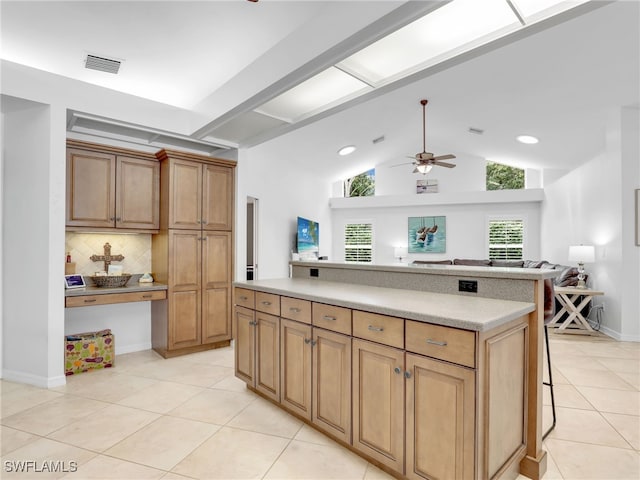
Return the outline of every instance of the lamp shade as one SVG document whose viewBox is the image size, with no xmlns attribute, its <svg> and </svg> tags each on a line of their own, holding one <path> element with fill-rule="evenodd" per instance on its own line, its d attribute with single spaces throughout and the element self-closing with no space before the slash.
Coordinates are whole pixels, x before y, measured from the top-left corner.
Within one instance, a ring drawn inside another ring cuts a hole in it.
<svg viewBox="0 0 640 480">
<path fill-rule="evenodd" d="M 569 246 L 569 256 L 568 260 L 570 261 L 582 263 L 593 263 L 595 260 L 595 250 L 594 246 L 584 245 L 580 245 L 576 246 Z"/>
<path fill-rule="evenodd" d="M 429 172 L 430 172 L 433 167 L 432 165 L 422 164 L 418 165 L 416 167 L 419 173 L 425 174 Z"/>
</svg>

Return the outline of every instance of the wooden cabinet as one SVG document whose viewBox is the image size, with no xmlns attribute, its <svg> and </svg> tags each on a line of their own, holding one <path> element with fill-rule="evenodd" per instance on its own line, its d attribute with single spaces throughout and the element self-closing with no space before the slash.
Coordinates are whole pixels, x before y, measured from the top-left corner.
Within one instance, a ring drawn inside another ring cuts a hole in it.
<svg viewBox="0 0 640 480">
<path fill-rule="evenodd" d="M 407 353 L 406 358 L 407 381 L 406 386 L 406 463 L 405 477 L 413 479 L 474 479 L 475 403 L 475 374 L 474 370 L 421 356 Z"/>
<path fill-rule="evenodd" d="M 280 400 L 280 319 L 272 315 L 253 311 L 236 305 L 235 310 L 236 333 L 235 346 L 235 375 L 267 397 L 277 402 Z"/>
<path fill-rule="evenodd" d="M 160 232 L 152 238 L 152 267 L 157 280 L 168 284 L 167 321 L 152 316 L 152 330 L 153 348 L 164 356 L 172 356 L 229 344 L 232 334 L 232 317 L 233 235 L 233 191 L 234 163 L 186 153 L 162 150 L 157 156 L 161 161 L 160 177 L 161 199 Z"/>
<path fill-rule="evenodd" d="M 168 208 L 167 227 L 173 229 L 232 230 L 233 220 L 233 202 L 232 204 L 234 182 L 233 169 L 227 166 L 213 165 L 183 158 L 185 154 L 178 154 L 171 152 L 165 157 L 168 163 L 162 168 L 168 170 Z"/>
<path fill-rule="evenodd" d="M 281 360 L 281 403 L 284 408 L 310 421 L 312 417 L 311 407 L 312 403 L 312 341 L 311 325 L 281 318 L 281 338 L 280 342 Z"/>
<path fill-rule="evenodd" d="M 353 446 L 364 453 L 398 472 L 404 472 L 404 438 L 405 432 L 404 417 L 405 379 L 404 350 L 398 349 L 355 338 L 353 342 Z"/>
<path fill-rule="evenodd" d="M 349 444 L 351 443 L 351 337 L 319 328 L 313 328 L 312 335 L 312 421 L 317 427 L 331 435 Z"/>
<path fill-rule="evenodd" d="M 156 231 L 159 227 L 159 164 L 153 155 L 105 146 L 70 140 L 67 143 L 67 179 L 66 224 L 68 230 L 99 229 L 119 229 L 127 231 Z"/>
</svg>

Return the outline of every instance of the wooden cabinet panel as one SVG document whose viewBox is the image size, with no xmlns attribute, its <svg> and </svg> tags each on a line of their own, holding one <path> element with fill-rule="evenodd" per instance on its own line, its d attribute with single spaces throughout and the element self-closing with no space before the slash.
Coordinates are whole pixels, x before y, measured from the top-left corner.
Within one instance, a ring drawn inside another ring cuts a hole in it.
<svg viewBox="0 0 640 480">
<path fill-rule="evenodd" d="M 146 301 L 162 300 L 167 298 L 167 292 L 164 290 L 152 290 L 154 291 L 123 293 L 103 294 L 89 295 L 73 296 L 65 297 L 65 307 L 74 307 L 98 305 Z"/>
<path fill-rule="evenodd" d="M 115 227 L 115 187 L 116 155 L 79 149 L 68 148 L 67 153 L 67 194 L 66 205 L 67 209 L 66 220 L 66 226 L 107 227 Z"/>
<path fill-rule="evenodd" d="M 312 422 L 318 427 L 330 435 L 350 444 L 351 438 L 351 338 L 340 334 L 317 328 L 313 328 L 312 383 L 314 387 L 312 406 Z"/>
<path fill-rule="evenodd" d="M 255 377 L 255 338 L 254 317 L 255 313 L 251 310 L 241 307 L 235 307 L 235 343 L 234 347 L 235 355 L 235 375 L 249 385 L 253 386 Z"/>
<path fill-rule="evenodd" d="M 280 401 L 280 331 L 279 318 L 271 315 L 260 312 L 256 312 L 255 316 L 256 322 L 256 349 L 255 353 L 256 357 L 256 369 L 255 388 L 268 397 L 276 401 Z"/>
<path fill-rule="evenodd" d="M 203 228 L 207 230 L 232 230 L 233 220 L 233 191 L 234 187 L 233 170 L 228 167 L 213 165 L 203 165 L 203 180 L 202 221 Z"/>
<path fill-rule="evenodd" d="M 234 290 L 234 294 L 235 304 L 250 309 L 254 309 L 255 305 L 255 291 L 236 287 Z"/>
<path fill-rule="evenodd" d="M 407 320 L 405 326 L 405 334 L 406 350 L 470 367 L 475 367 L 475 346 L 476 338 L 474 332 L 465 330 Z"/>
<path fill-rule="evenodd" d="M 475 374 L 473 370 L 420 356 L 406 353 L 406 367 L 409 377 L 406 382 L 406 462 L 405 477 L 413 479 L 474 479 L 475 403 Z"/>
<path fill-rule="evenodd" d="M 359 450 L 400 473 L 404 472 L 404 381 L 404 351 L 358 339 L 353 339 L 353 446 Z"/>
<path fill-rule="evenodd" d="M 201 284 L 201 239 L 200 232 L 175 230 L 169 232 L 169 254 L 170 264 L 168 282 L 170 290 L 192 290 L 199 289 Z"/>
<path fill-rule="evenodd" d="M 404 348 L 404 319 L 366 312 L 353 310 L 353 336 L 359 337 L 365 339 L 402 349 Z"/>
<path fill-rule="evenodd" d="M 306 300 L 298 299 L 287 297 L 281 297 L 281 316 L 290 319 L 309 324 L 311 324 L 311 302 Z"/>
<path fill-rule="evenodd" d="M 280 341 L 281 363 L 281 403 L 283 407 L 311 421 L 311 413 L 312 371 L 311 326 L 286 319 L 281 319 L 281 337 Z"/>
<path fill-rule="evenodd" d="M 260 292 L 256 292 L 255 299 L 255 306 L 256 310 L 278 316 L 280 315 L 280 297 L 277 295 L 268 293 Z"/>
<path fill-rule="evenodd" d="M 118 156 L 116 170 L 116 226 L 121 228 L 142 229 L 149 229 L 153 230 L 159 228 L 159 163 L 130 157 Z"/>
<path fill-rule="evenodd" d="M 232 249 L 230 232 L 203 232 L 202 249 L 203 308 L 202 313 L 202 343 L 212 343 L 231 338 L 231 267 L 232 263 L 231 254 Z"/>
<path fill-rule="evenodd" d="M 180 229 L 201 229 L 202 209 L 201 211 L 202 191 L 202 163 L 185 160 L 171 159 L 169 166 L 169 228 Z"/>
<path fill-rule="evenodd" d="M 319 327 L 348 335 L 351 335 L 352 330 L 351 317 L 351 310 L 347 308 L 313 302 L 312 307 L 312 324 Z"/>
<path fill-rule="evenodd" d="M 230 289 L 225 286 L 217 288 L 204 288 L 203 293 L 202 316 L 202 343 L 213 343 L 230 339 L 231 337 L 231 300 Z"/>
<path fill-rule="evenodd" d="M 169 294 L 170 305 L 169 312 L 169 339 L 168 343 L 170 349 L 189 347 L 201 344 L 200 312 L 201 306 L 201 295 L 199 290 L 193 290 L 191 291 L 182 291 L 174 292 Z"/>
</svg>

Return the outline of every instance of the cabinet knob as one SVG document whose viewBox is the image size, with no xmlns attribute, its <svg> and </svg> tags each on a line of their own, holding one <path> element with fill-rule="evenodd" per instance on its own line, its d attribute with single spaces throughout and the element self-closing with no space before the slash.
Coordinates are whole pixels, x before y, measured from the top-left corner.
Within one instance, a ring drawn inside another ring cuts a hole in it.
<svg viewBox="0 0 640 480">
<path fill-rule="evenodd" d="M 311 339 L 309 339 L 305 338 L 304 340 L 305 344 L 309 344 L 311 343 Z"/>
<path fill-rule="evenodd" d="M 110 222 L 111 221 L 114 221 L 115 219 L 115 217 L 109 217 Z"/>
<path fill-rule="evenodd" d="M 317 340 L 311 340 L 311 345 L 314 346 L 317 344 Z"/>
<path fill-rule="evenodd" d="M 396 367 L 395 366 L 394 371 L 396 374 L 400 374 L 401 373 L 401 369 L 400 367 Z"/>
<path fill-rule="evenodd" d="M 121 222 L 121 217 L 116 217 L 116 219 L 115 220 L 119 222 L 120 220 Z"/>
<path fill-rule="evenodd" d="M 408 379 L 411 377 L 411 372 L 409 371 L 405 371 L 404 373 L 404 377 Z"/>
</svg>

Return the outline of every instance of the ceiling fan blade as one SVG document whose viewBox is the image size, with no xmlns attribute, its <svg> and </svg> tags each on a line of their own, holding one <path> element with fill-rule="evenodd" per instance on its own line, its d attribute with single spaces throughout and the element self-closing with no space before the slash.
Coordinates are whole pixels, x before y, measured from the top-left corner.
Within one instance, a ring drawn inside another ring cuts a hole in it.
<svg viewBox="0 0 640 480">
<path fill-rule="evenodd" d="M 433 157 L 433 160 L 437 161 L 440 160 L 452 159 L 456 158 L 456 156 L 452 154 L 444 154 L 446 155 L 442 155 Z"/>
<path fill-rule="evenodd" d="M 457 166 L 455 164 L 447 163 L 448 162 L 433 161 L 433 164 L 436 165 L 448 168 L 453 168 Z"/>
<path fill-rule="evenodd" d="M 389 168 L 411 164 L 415 163 L 413 162 L 404 162 L 406 163 L 402 163 L 389 166 Z"/>
<path fill-rule="evenodd" d="M 416 168 L 415 168 L 412 173 L 420 173 L 418 169 Z"/>
</svg>

